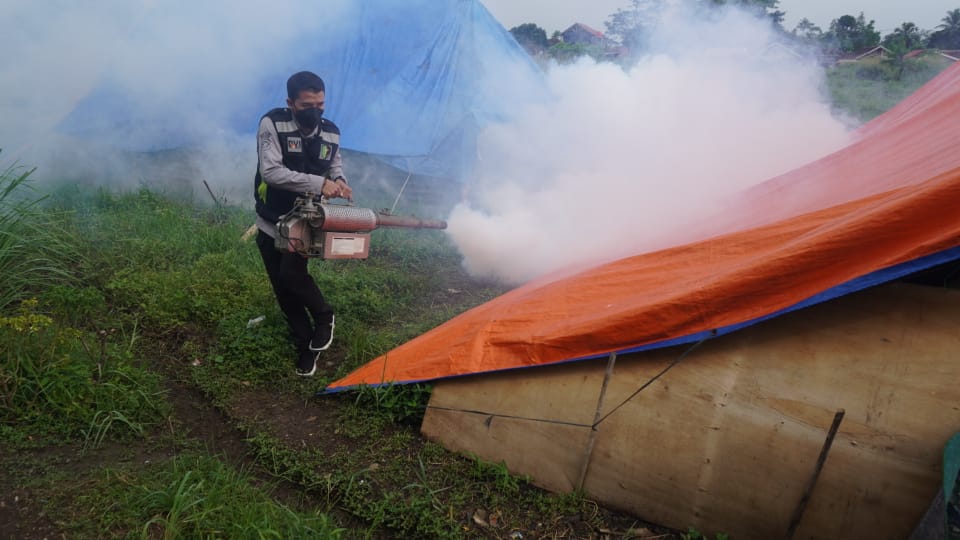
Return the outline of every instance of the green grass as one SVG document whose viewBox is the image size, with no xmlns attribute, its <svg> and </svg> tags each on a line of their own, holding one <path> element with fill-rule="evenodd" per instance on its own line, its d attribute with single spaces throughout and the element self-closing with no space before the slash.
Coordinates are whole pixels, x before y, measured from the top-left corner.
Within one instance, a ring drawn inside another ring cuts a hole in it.
<svg viewBox="0 0 960 540">
<path fill-rule="evenodd" d="M 0 418 L 0 422 L 7 427 L 8 443 L 32 439 L 41 442 L 83 439 L 86 447 L 98 447 L 106 438 L 122 440 L 132 435 L 142 436 L 147 427 L 159 424 L 166 417 L 169 408 L 163 400 L 158 376 L 134 365 L 132 343 L 104 333 L 95 334 L 55 324 L 53 319 L 36 311 L 37 301 L 26 301 L 16 315 L 0 317 Z"/>
<path fill-rule="evenodd" d="M 214 364 L 244 380 L 262 382 L 274 380 L 279 373 L 272 368 L 284 357 L 289 364 L 293 356 L 284 336 L 285 328 L 254 244 L 239 239 L 252 220 L 251 212 L 229 207 L 204 208 L 187 201 L 165 198 L 143 189 L 123 195 L 102 190 L 78 191 L 76 187 L 65 187 L 51 196 L 55 208 L 72 216 L 73 233 L 82 240 L 80 250 L 93 263 L 80 270 L 82 279 L 98 287 L 68 299 L 76 309 L 89 311 L 105 304 L 111 317 L 139 324 L 144 332 L 185 338 L 191 354 L 202 354 Z M 493 288 L 483 297 L 468 297 L 460 307 L 447 305 L 424 316 L 422 292 L 440 275 L 460 266 L 457 253 L 442 232 L 377 230 L 373 234 L 371 259 L 364 261 L 312 261 L 310 268 L 322 291 L 338 312 L 337 352 L 347 357 L 342 370 L 350 370 L 459 312 L 501 292 Z M 266 320 L 255 329 L 246 329 L 246 321 L 263 314 Z"/>
<path fill-rule="evenodd" d="M 372 413 L 390 423 L 405 423 L 416 427 L 420 426 L 430 395 L 431 385 L 417 383 L 407 385 L 361 386 L 356 392 L 355 409 L 360 413 L 367 415 Z"/>
<path fill-rule="evenodd" d="M 293 349 L 254 244 L 239 239 L 251 220 L 250 213 L 225 207 L 209 208 L 141 189 L 127 194 L 67 187 L 54 191 L 45 208 L 64 216 L 64 235 L 84 262 L 74 266 L 74 278 L 89 285 L 37 287 L 36 300 L 8 318 L 2 338 L 16 345 L 5 363 L 20 387 L 6 406 L 8 421 L 26 403 L 36 413 L 29 417 L 18 416 L 4 437 L 11 441 L 35 440 L 45 418 L 56 417 L 46 440 L 76 441 L 81 451 L 90 454 L 109 442 L 151 434 L 170 411 L 157 384 L 163 374 L 195 384 L 216 404 L 225 405 L 242 389 L 259 387 L 311 397 L 324 381 L 307 381 L 291 376 Z M 431 463 L 408 452 L 430 393 L 427 385 L 362 389 L 343 412 L 344 435 L 361 447 L 332 456 L 287 447 L 261 429 L 254 430 L 250 444 L 258 463 L 267 471 L 331 502 L 322 512 L 342 507 L 366 521 L 371 530 L 386 529 L 427 537 L 457 537 L 460 525 L 449 517 L 452 508 L 466 499 L 440 498 L 455 493 L 493 493 L 466 488 L 477 484 L 475 464 L 446 453 L 443 459 L 460 464 L 436 479 Z M 437 279 L 461 272 L 457 253 L 441 232 L 375 231 L 372 257 L 367 261 L 312 261 L 311 271 L 338 313 L 338 331 L 332 357 L 342 358 L 337 377 L 463 310 L 500 293 L 496 288 L 480 287 L 435 310 L 427 292 L 438 288 Z M 158 488 L 154 479 L 129 477 L 130 489 L 150 487 L 144 500 L 125 502 L 107 513 L 108 527 L 131 528 L 151 537 L 205 535 L 224 530 L 222 525 L 204 525 L 220 508 L 202 491 L 213 483 L 184 464 Z M 447 477 L 468 480 L 468 486 L 448 485 Z M 152 509 L 149 516 L 127 507 Z M 248 321 L 262 315 L 263 321 L 250 327 Z M 380 470 L 370 470 L 370 463 L 382 463 Z"/>
<path fill-rule="evenodd" d="M 79 536 L 90 534 L 97 537 L 156 538 L 172 539 L 177 538 L 302 538 L 335 539 L 341 537 L 343 530 L 335 526 L 328 515 L 314 511 L 296 510 L 271 499 L 270 490 L 256 487 L 250 474 L 227 465 L 213 456 L 185 454 L 168 462 L 141 469 L 109 468 L 93 480 L 93 486 L 72 505 L 75 511 L 85 513 L 84 518 L 68 519 L 66 526 Z"/>
<path fill-rule="evenodd" d="M 329 456 L 315 451 L 297 451 L 275 437 L 260 433 L 251 440 L 258 463 L 280 479 L 298 484 L 327 503 L 328 507 L 340 507 L 370 523 L 369 532 L 385 528 L 400 538 L 444 538 L 485 537 L 485 533 L 464 512 L 486 509 L 508 528 L 511 524 L 519 528 L 533 520 L 544 522 L 559 521 L 570 515 L 590 516 L 593 503 L 580 494 L 550 494 L 532 487 L 527 479 L 510 474 L 504 465 L 455 455 L 434 443 L 414 444 L 413 435 L 406 431 L 382 429 L 352 433 L 359 445 Z"/>
<path fill-rule="evenodd" d="M 874 59 L 839 65 L 827 70 L 827 84 L 835 109 L 861 122 L 869 121 L 897 104 L 950 65 L 949 61 L 941 57 L 923 57 L 905 60 L 899 65 L 887 60 Z"/>
<path fill-rule="evenodd" d="M 79 263 L 74 239 L 67 236 L 61 225 L 62 216 L 42 206 L 44 196 L 35 191 L 29 180 L 33 170 L 13 163 L 5 166 L 0 163 L 0 274 L 3 278 L 0 282 L 0 312 L 26 298 L 33 292 L 60 282 L 77 283 L 69 269 Z"/>
<path fill-rule="evenodd" d="M 687 532 L 680 534 L 680 540 L 711 540 L 710 537 L 702 533 L 693 527 L 689 527 Z M 728 534 L 720 532 L 713 537 L 713 540 L 731 540 Z"/>
</svg>

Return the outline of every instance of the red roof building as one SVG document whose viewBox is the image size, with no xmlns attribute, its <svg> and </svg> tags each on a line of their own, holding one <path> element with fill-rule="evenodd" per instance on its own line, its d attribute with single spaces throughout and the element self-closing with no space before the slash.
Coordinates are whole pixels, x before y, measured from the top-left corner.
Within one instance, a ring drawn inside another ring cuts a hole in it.
<svg viewBox="0 0 960 540">
<path fill-rule="evenodd" d="M 604 47 L 613 45 L 613 41 L 606 37 L 603 33 L 584 24 L 580 23 L 576 23 L 561 33 L 564 43 L 601 46 Z"/>
</svg>

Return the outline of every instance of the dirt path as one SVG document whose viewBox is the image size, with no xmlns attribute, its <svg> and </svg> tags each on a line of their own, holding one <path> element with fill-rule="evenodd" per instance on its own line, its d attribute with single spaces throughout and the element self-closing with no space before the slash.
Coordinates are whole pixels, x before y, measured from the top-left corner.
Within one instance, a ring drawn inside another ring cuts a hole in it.
<svg viewBox="0 0 960 540">
<path fill-rule="evenodd" d="M 232 419 L 209 403 L 200 391 L 182 382 L 166 380 L 167 399 L 173 409 L 173 416 L 151 436 L 131 444 L 110 443 L 92 452 L 83 453 L 80 444 L 0 453 L 0 539 L 21 540 L 71 538 L 57 523 L 57 510 L 51 502 L 64 493 L 79 492 L 106 468 L 164 462 L 174 458 L 187 446 L 196 446 L 236 468 L 253 472 L 255 481 L 277 500 L 290 507 L 300 509 L 320 506 L 321 501 L 314 500 L 297 485 L 274 478 L 257 467 L 251 455 L 246 432 L 237 427 L 238 419 L 247 419 L 269 425 L 277 419 L 291 418 L 298 404 L 288 396 L 266 407 L 260 406 L 275 399 L 264 393 L 252 392 L 239 399 L 238 416 Z M 352 515 L 334 511 L 337 523 L 361 526 Z M 307 440 L 311 437 L 309 427 L 290 431 L 289 439 Z M 54 481 L 36 480 L 51 476 L 58 479 Z M 290 422 L 289 426 L 300 426 L 299 422 Z"/>
<path fill-rule="evenodd" d="M 374 433 L 355 434 L 343 419 L 344 412 L 356 397 L 344 394 L 328 396 L 300 395 L 293 391 L 244 386 L 234 391 L 228 403 L 219 409 L 199 390 L 185 382 L 172 379 L 166 372 L 166 397 L 174 413 L 153 435 L 133 444 L 110 444 L 82 455 L 80 445 L 45 448 L 0 456 L 0 539 L 41 539 L 70 538 L 58 525 L 57 510 L 49 503 L 63 494 L 82 494 L 86 485 L 102 478 L 104 469 L 125 466 L 134 468 L 173 460 L 180 452 L 202 450 L 237 468 L 250 472 L 255 483 L 287 507 L 308 512 L 320 510 L 330 514 L 338 525 L 347 529 L 344 538 L 394 538 L 397 532 L 375 526 L 346 511 L 336 502 L 343 494 L 326 492 L 321 488 L 304 485 L 295 478 L 281 479 L 256 459 L 259 448 L 254 438 L 266 436 L 278 447 L 319 457 L 308 472 L 318 477 L 360 470 L 364 477 L 384 493 L 402 493 L 413 472 L 404 478 L 378 476 L 394 462 L 412 470 L 418 461 L 426 443 L 415 426 L 380 423 Z M 665 540 L 678 538 L 641 527 L 635 518 L 596 507 L 592 515 L 539 516 L 535 514 L 513 520 L 511 527 L 479 526 L 478 516 L 487 510 L 462 505 L 451 517 L 468 538 L 656 538 Z M 426 470 L 431 481 L 442 473 Z M 57 478 L 62 480 L 34 482 L 35 478 Z M 450 455 L 442 460 L 461 459 Z"/>
</svg>

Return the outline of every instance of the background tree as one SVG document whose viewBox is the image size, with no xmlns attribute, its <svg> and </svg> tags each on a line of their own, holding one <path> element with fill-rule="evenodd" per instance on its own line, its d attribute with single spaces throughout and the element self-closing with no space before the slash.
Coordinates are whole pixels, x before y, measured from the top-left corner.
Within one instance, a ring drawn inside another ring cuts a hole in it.
<svg viewBox="0 0 960 540">
<path fill-rule="evenodd" d="M 937 30 L 930 35 L 928 46 L 932 48 L 945 49 L 960 49 L 960 8 L 948 11 L 941 20 L 942 24 L 938 25 Z"/>
<path fill-rule="evenodd" d="M 630 49 L 639 49 L 642 43 L 642 37 L 648 27 L 654 24 L 663 4 L 662 0 L 630 0 L 630 6 L 625 9 L 618 8 L 616 12 L 608 16 L 608 20 L 604 22 L 607 37 Z"/>
<path fill-rule="evenodd" d="M 844 53 L 862 51 L 878 45 L 881 39 L 881 35 L 875 28 L 875 20 L 867 22 L 862 11 L 859 16 L 845 15 L 833 20 L 828 31 L 823 38 L 824 48 L 830 51 Z"/>
<path fill-rule="evenodd" d="M 548 50 L 549 56 L 561 64 L 570 63 L 584 56 L 589 56 L 598 61 L 603 60 L 603 52 L 601 47 L 593 45 L 567 43 L 562 41 L 551 46 Z"/>
<path fill-rule="evenodd" d="M 731 5 L 738 6 L 747 10 L 769 18 L 774 26 L 779 30 L 783 30 L 782 23 L 785 16 L 785 12 L 778 10 L 779 0 L 706 0 L 713 5 Z"/>
<path fill-rule="evenodd" d="M 796 37 L 802 40 L 813 43 L 819 42 L 823 37 L 823 32 L 821 28 L 806 18 L 802 18 L 797 24 L 791 33 Z"/>
<path fill-rule="evenodd" d="M 636 50 L 642 46 L 643 39 L 648 28 L 655 24 L 660 13 L 667 2 L 663 0 L 630 0 L 630 5 L 625 9 L 619 9 L 609 16 L 605 24 L 607 36 L 630 49 Z M 764 17 L 768 17 L 776 28 L 783 31 L 782 24 L 785 13 L 777 8 L 780 0 L 698 0 L 704 5 L 711 7 L 726 5 L 738 6 Z"/>
<path fill-rule="evenodd" d="M 884 37 L 882 44 L 889 49 L 895 50 L 901 54 L 917 49 L 925 47 L 926 37 L 917 25 L 911 22 L 905 22 L 891 33 Z"/>
<path fill-rule="evenodd" d="M 544 29 L 533 23 L 524 23 L 509 30 L 520 45 L 524 47 L 530 55 L 535 55 L 547 49 L 548 43 L 546 32 Z"/>
</svg>

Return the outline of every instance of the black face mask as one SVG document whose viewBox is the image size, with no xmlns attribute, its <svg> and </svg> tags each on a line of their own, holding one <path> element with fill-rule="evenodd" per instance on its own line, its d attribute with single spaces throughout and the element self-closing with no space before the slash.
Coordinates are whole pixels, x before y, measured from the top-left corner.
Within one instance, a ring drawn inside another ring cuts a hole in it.
<svg viewBox="0 0 960 540">
<path fill-rule="evenodd" d="M 316 127 L 320 123 L 323 113 L 323 109 L 313 108 L 309 108 L 296 111 L 295 117 L 299 125 L 304 128 L 310 130 Z"/>
</svg>

